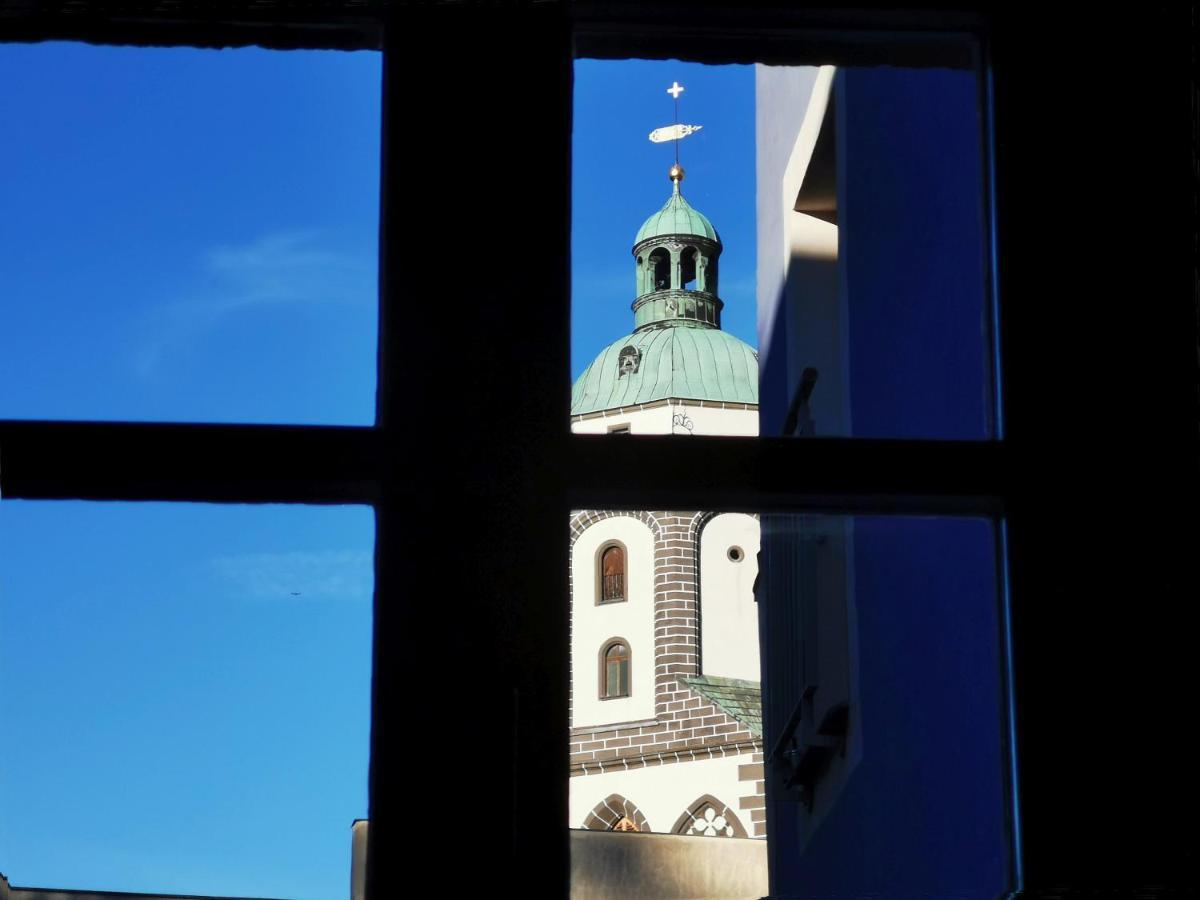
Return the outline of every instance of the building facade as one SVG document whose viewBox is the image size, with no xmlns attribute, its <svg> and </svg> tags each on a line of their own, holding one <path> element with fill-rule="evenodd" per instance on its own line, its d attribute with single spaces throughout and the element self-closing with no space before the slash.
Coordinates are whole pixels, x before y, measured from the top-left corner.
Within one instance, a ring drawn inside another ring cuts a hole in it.
<svg viewBox="0 0 1200 900">
<path fill-rule="evenodd" d="M 670 510 L 645 511 L 579 510 L 570 521 L 571 684 L 570 689 L 570 824 L 574 828 L 743 838 L 766 836 L 757 615 L 753 593 L 759 545 L 759 521 L 749 514 Z M 721 329 L 719 282 L 720 237 L 710 221 L 683 198 L 681 166 L 671 168 L 672 193 L 664 206 L 646 220 L 633 241 L 636 285 L 633 331 L 603 348 L 573 386 L 571 428 L 576 433 L 751 436 L 758 434 L 758 359 L 754 349 Z"/>
</svg>

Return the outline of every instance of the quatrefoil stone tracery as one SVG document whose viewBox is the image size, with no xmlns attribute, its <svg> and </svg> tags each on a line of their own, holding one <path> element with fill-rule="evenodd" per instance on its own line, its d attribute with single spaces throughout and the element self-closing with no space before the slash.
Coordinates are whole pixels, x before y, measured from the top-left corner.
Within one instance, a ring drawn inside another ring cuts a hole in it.
<svg viewBox="0 0 1200 900">
<path fill-rule="evenodd" d="M 694 817 L 690 831 L 695 834 L 706 836 L 720 836 L 733 837 L 734 829 L 727 821 L 723 815 L 718 815 L 712 807 L 708 806 L 704 809 L 703 813 Z"/>
</svg>

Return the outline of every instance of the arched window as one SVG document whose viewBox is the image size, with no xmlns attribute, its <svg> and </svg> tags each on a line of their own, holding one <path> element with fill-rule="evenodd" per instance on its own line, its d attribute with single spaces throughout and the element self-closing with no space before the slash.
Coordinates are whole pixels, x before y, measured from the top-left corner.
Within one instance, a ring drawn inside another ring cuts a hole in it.
<svg viewBox="0 0 1200 900">
<path fill-rule="evenodd" d="M 630 653 L 628 645 L 622 639 L 607 643 L 601 653 L 601 682 L 600 699 L 622 698 L 630 696 L 629 674 L 630 664 Z"/>
<path fill-rule="evenodd" d="M 704 284 L 701 289 L 713 294 L 718 293 L 718 259 L 715 255 L 708 258 L 704 267 Z"/>
<path fill-rule="evenodd" d="M 651 271 L 651 290 L 663 290 L 671 287 L 670 263 L 670 256 L 667 250 L 660 247 L 651 252 L 649 259 Z"/>
<path fill-rule="evenodd" d="M 626 600 L 625 587 L 625 551 L 622 546 L 614 544 L 603 550 L 600 557 L 600 603 L 620 602 Z"/>
<path fill-rule="evenodd" d="M 586 829 L 600 831 L 633 832 L 652 832 L 651 827 L 641 810 L 632 802 L 617 794 L 612 794 L 596 805 L 588 815 L 582 826 Z"/>
<path fill-rule="evenodd" d="M 680 286 L 686 290 L 697 290 L 696 282 L 698 253 L 695 247 L 687 247 L 680 256 Z"/>
<path fill-rule="evenodd" d="M 687 808 L 676 822 L 672 830 L 673 834 L 714 837 L 732 837 L 743 838 L 748 837 L 744 827 L 734 812 L 723 803 L 711 795 L 706 794 L 697 800 Z"/>
</svg>

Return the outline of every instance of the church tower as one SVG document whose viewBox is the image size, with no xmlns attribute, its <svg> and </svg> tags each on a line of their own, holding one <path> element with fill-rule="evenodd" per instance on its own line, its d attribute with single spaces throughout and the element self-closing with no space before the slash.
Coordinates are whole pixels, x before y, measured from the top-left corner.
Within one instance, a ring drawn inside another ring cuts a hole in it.
<svg viewBox="0 0 1200 900">
<path fill-rule="evenodd" d="M 669 510 L 580 510 L 571 518 L 570 828 L 669 833 L 697 838 L 765 837 L 757 611 L 753 595 L 760 527 L 751 514 Z M 754 349 L 721 329 L 719 261 L 724 246 L 714 225 L 683 197 L 684 170 L 677 163 L 670 169 L 671 192 L 664 206 L 646 219 L 633 241 L 633 330 L 604 347 L 579 377 L 572 391 L 571 424 L 576 433 L 757 435 L 758 361 Z"/>
<path fill-rule="evenodd" d="M 575 382 L 572 394 L 572 429 L 578 433 L 621 432 L 652 434 L 757 434 L 758 360 L 754 349 L 721 329 L 721 314 L 724 304 L 719 295 L 719 259 L 724 245 L 711 221 L 688 203 L 681 190 L 685 170 L 676 163 L 669 171 L 673 191 L 662 208 L 647 218 L 637 233 L 632 249 L 635 269 L 634 331 L 606 346 Z"/>
</svg>

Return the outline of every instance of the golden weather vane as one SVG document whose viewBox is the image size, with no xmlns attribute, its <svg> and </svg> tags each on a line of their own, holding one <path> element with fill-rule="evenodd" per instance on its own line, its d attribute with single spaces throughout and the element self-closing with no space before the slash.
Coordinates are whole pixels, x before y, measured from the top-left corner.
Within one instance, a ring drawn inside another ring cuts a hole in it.
<svg viewBox="0 0 1200 900">
<path fill-rule="evenodd" d="M 679 165 L 679 140 L 701 129 L 704 126 L 683 124 L 679 123 L 679 96 L 686 89 L 676 81 L 665 91 L 673 97 L 675 113 L 675 124 L 658 128 L 649 134 L 649 140 L 655 143 L 662 143 L 673 140 L 675 144 L 675 165 L 672 169 L 672 180 L 677 180 L 682 178 L 682 169 Z M 678 179 L 675 176 L 678 171 Z"/>
</svg>

